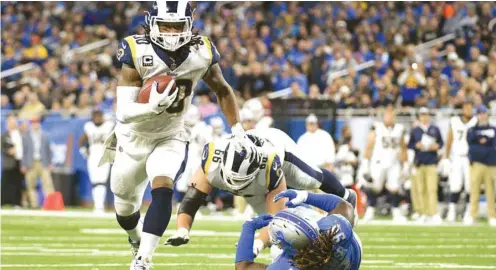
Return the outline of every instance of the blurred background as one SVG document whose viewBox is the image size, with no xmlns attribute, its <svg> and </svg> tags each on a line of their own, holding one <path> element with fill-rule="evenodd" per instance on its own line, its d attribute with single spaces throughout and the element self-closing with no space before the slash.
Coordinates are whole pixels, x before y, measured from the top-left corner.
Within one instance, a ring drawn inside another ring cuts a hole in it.
<svg viewBox="0 0 496 270">
<path fill-rule="evenodd" d="M 360 189 L 361 185 L 356 173 L 366 143 L 367 133 L 374 121 L 380 121 L 384 107 L 392 106 L 407 130 L 416 125 L 418 108 L 427 107 L 445 139 L 448 132 L 450 117 L 459 113 L 463 102 L 469 98 L 477 108 L 485 104 L 494 122 L 496 110 L 496 5 L 492 2 L 471 3 L 467 2 L 373 2 L 320 2 L 195 2 L 194 27 L 213 41 L 221 56 L 220 63 L 225 78 L 235 90 L 246 120 L 261 124 L 259 128 L 271 126 L 285 130 L 295 141 L 308 130 L 308 123 L 315 123 L 331 135 L 335 146 L 324 166 L 331 168 L 350 186 Z M 80 154 L 78 141 L 83 133 L 83 127 L 95 109 L 103 111 L 105 119 L 112 121 L 119 67 L 115 54 L 119 41 L 128 35 L 143 33 L 144 13 L 152 4 L 147 2 L 10 2 L 2 1 L 1 6 L 1 121 L 2 133 L 17 130 L 23 135 L 39 123 L 49 142 L 46 167 L 53 179 L 54 189 L 63 193 L 65 205 L 90 206 L 92 202 L 86 159 Z M 194 102 L 203 121 L 221 133 L 229 131 L 212 92 L 200 82 L 195 92 Z M 214 193 L 209 208 L 213 212 L 231 207 L 232 199 L 228 194 Z M 356 160 L 352 166 L 338 155 L 341 144 L 351 146 Z M 2 154 L 2 166 L 8 155 L 18 161 L 22 159 L 22 143 L 14 143 L 16 152 Z M 29 207 L 26 193 L 8 204 Z M 20 181 L 21 192 L 25 193 L 25 172 L 20 171 L 14 177 Z M 46 189 L 41 178 L 37 185 L 41 206 Z M 441 180 L 439 201 L 447 200 L 443 195 L 449 188 Z M 406 186 L 401 192 L 408 212 L 409 190 Z M 389 214 L 388 202 L 379 203 L 380 213 Z M 107 202 L 111 208 L 112 199 L 109 195 Z M 365 209 L 366 196 L 362 194 Z"/>
</svg>

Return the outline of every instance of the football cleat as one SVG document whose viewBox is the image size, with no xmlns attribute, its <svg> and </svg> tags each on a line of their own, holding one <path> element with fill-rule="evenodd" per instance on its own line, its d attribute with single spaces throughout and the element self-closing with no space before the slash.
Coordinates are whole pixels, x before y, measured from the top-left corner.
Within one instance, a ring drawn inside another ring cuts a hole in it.
<svg viewBox="0 0 496 270">
<path fill-rule="evenodd" d="M 140 242 L 136 242 L 132 241 L 130 237 L 128 237 L 128 241 L 131 246 L 131 251 L 133 255 L 133 258 L 136 257 L 140 246 Z"/>
<path fill-rule="evenodd" d="M 456 213 L 454 209 L 449 209 L 448 213 L 447 214 L 446 221 L 452 223 L 456 221 Z"/>
<path fill-rule="evenodd" d="M 146 258 L 140 257 L 134 258 L 131 264 L 130 270 L 148 270 L 152 268 L 152 264 L 150 260 Z"/>
<path fill-rule="evenodd" d="M 464 218 L 463 223 L 466 225 L 471 225 L 475 224 L 475 222 L 473 218 L 469 215 L 466 215 Z"/>
<path fill-rule="evenodd" d="M 496 218 L 490 218 L 489 221 L 489 225 L 492 227 L 496 227 Z"/>
<path fill-rule="evenodd" d="M 363 220 L 366 221 L 370 221 L 374 219 L 375 215 L 375 209 L 376 208 L 368 206 L 370 207 L 367 207 L 366 211 L 363 217 Z"/>
</svg>

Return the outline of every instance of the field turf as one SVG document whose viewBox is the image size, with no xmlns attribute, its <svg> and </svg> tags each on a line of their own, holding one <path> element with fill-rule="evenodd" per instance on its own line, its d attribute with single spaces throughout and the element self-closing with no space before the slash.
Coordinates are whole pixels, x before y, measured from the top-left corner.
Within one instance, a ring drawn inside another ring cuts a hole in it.
<svg viewBox="0 0 496 270">
<path fill-rule="evenodd" d="M 96 217 L 87 212 L 63 212 L 57 215 L 39 211 L 23 211 L 8 210 L 2 211 L 1 222 L 1 269 L 129 269 L 131 255 L 125 234 L 119 228 L 112 214 Z M 439 226 L 435 227 L 414 225 L 402 226 L 391 225 L 388 221 L 380 221 L 375 224 L 360 224 L 356 230 L 364 245 L 364 254 L 361 269 L 496 269 L 496 230 L 483 223 L 470 227 L 459 225 Z M 224 217 L 209 217 L 196 221 L 190 243 L 182 247 L 159 246 L 154 257 L 154 269 L 234 269 L 233 264 L 236 244 L 242 222 Z M 168 230 L 162 239 L 161 244 L 175 227 L 175 221 L 172 220 Z M 269 254 L 267 250 L 257 260 L 261 262 L 269 262 Z"/>
</svg>

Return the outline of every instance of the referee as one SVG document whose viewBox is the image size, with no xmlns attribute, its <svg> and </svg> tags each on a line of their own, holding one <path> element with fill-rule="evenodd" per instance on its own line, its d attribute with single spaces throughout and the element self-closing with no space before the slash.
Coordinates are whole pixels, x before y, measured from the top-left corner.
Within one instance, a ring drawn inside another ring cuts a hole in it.
<svg viewBox="0 0 496 270">
<path fill-rule="evenodd" d="M 488 211 L 487 215 L 491 226 L 496 226 L 495 203 L 495 192 L 494 188 L 496 175 L 496 127 L 489 124 L 488 108 L 482 105 L 477 108 L 477 115 L 478 121 L 476 125 L 468 130 L 467 139 L 469 146 L 469 158 L 471 163 L 470 176 L 470 211 L 471 217 L 465 220 L 466 224 L 473 224 L 478 212 L 480 190 L 481 184 L 485 184 L 485 191 Z"/>
</svg>

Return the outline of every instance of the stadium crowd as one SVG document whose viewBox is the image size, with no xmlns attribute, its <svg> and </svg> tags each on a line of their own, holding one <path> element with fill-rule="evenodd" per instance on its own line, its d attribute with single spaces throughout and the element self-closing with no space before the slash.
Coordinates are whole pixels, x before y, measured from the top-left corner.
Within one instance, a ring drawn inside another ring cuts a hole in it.
<svg viewBox="0 0 496 270">
<path fill-rule="evenodd" d="M 411 107 L 442 108 L 460 108 L 466 99 L 473 100 L 475 108 L 483 104 L 496 111 L 496 5 L 491 2 L 472 3 L 464 2 L 382 2 L 378 3 L 356 2 L 238 2 L 234 3 L 197 2 L 194 25 L 202 34 L 210 37 L 221 55 L 219 62 L 226 80 L 235 89 L 240 102 L 272 92 L 288 90 L 290 97 L 328 100 L 337 103 L 339 108 L 375 108 L 393 104 L 397 108 Z M 126 36 L 134 33 L 143 34 L 144 11 L 149 8 L 150 2 L 1 2 L 2 22 L 2 72 L 29 63 L 34 63 L 37 67 L 1 78 L 1 104 L 2 116 L 13 109 L 21 119 L 32 119 L 43 114 L 56 114 L 65 117 L 79 116 L 89 117 L 94 108 L 110 112 L 114 105 L 119 66 L 115 54 L 118 43 Z M 205 83 L 197 86 L 196 104 L 203 118 L 219 111 L 213 93 L 207 91 Z M 340 146 L 349 144 L 352 135 L 350 130 L 337 148 L 336 161 L 357 168 L 357 157 L 352 161 L 340 157 Z M 81 49 L 101 40 L 107 40 L 104 44 L 92 49 Z M 270 103 L 264 98 L 263 105 L 270 109 Z M 28 130 L 22 124 L 20 130 Z"/>
<path fill-rule="evenodd" d="M 398 106 L 426 106 L 432 108 L 458 107 L 466 97 L 472 97 L 478 105 L 496 100 L 496 54 L 493 18 L 496 14 L 496 5 L 490 2 L 480 3 L 405 3 L 401 2 L 381 3 L 352 2 L 348 3 L 282 2 L 259 2 L 236 3 L 197 2 L 194 26 L 214 41 L 221 55 L 220 63 L 227 81 L 237 90 L 241 100 L 284 89 L 291 89 L 291 96 L 334 100 L 342 108 L 362 108 L 377 107 L 392 103 Z M 2 71 L 30 62 L 36 63 L 40 67 L 2 78 L 1 110 L 20 110 L 20 118 L 29 118 L 46 110 L 67 115 L 89 116 L 92 106 L 105 110 L 112 108 L 118 64 L 114 56 L 117 43 L 126 35 L 142 32 L 143 15 L 149 4 L 145 2 L 19 2 L 5 2 L 1 4 L 2 20 Z M 109 39 L 109 45 L 85 52 L 77 48 L 104 39 Z M 429 45 L 419 45 L 447 35 L 454 35 L 448 41 Z M 372 67 L 356 72 L 357 66 L 368 62 Z M 345 76 L 336 76 L 336 71 L 345 71 Z M 198 90 L 205 89 L 206 85 L 200 84 Z"/>
</svg>

